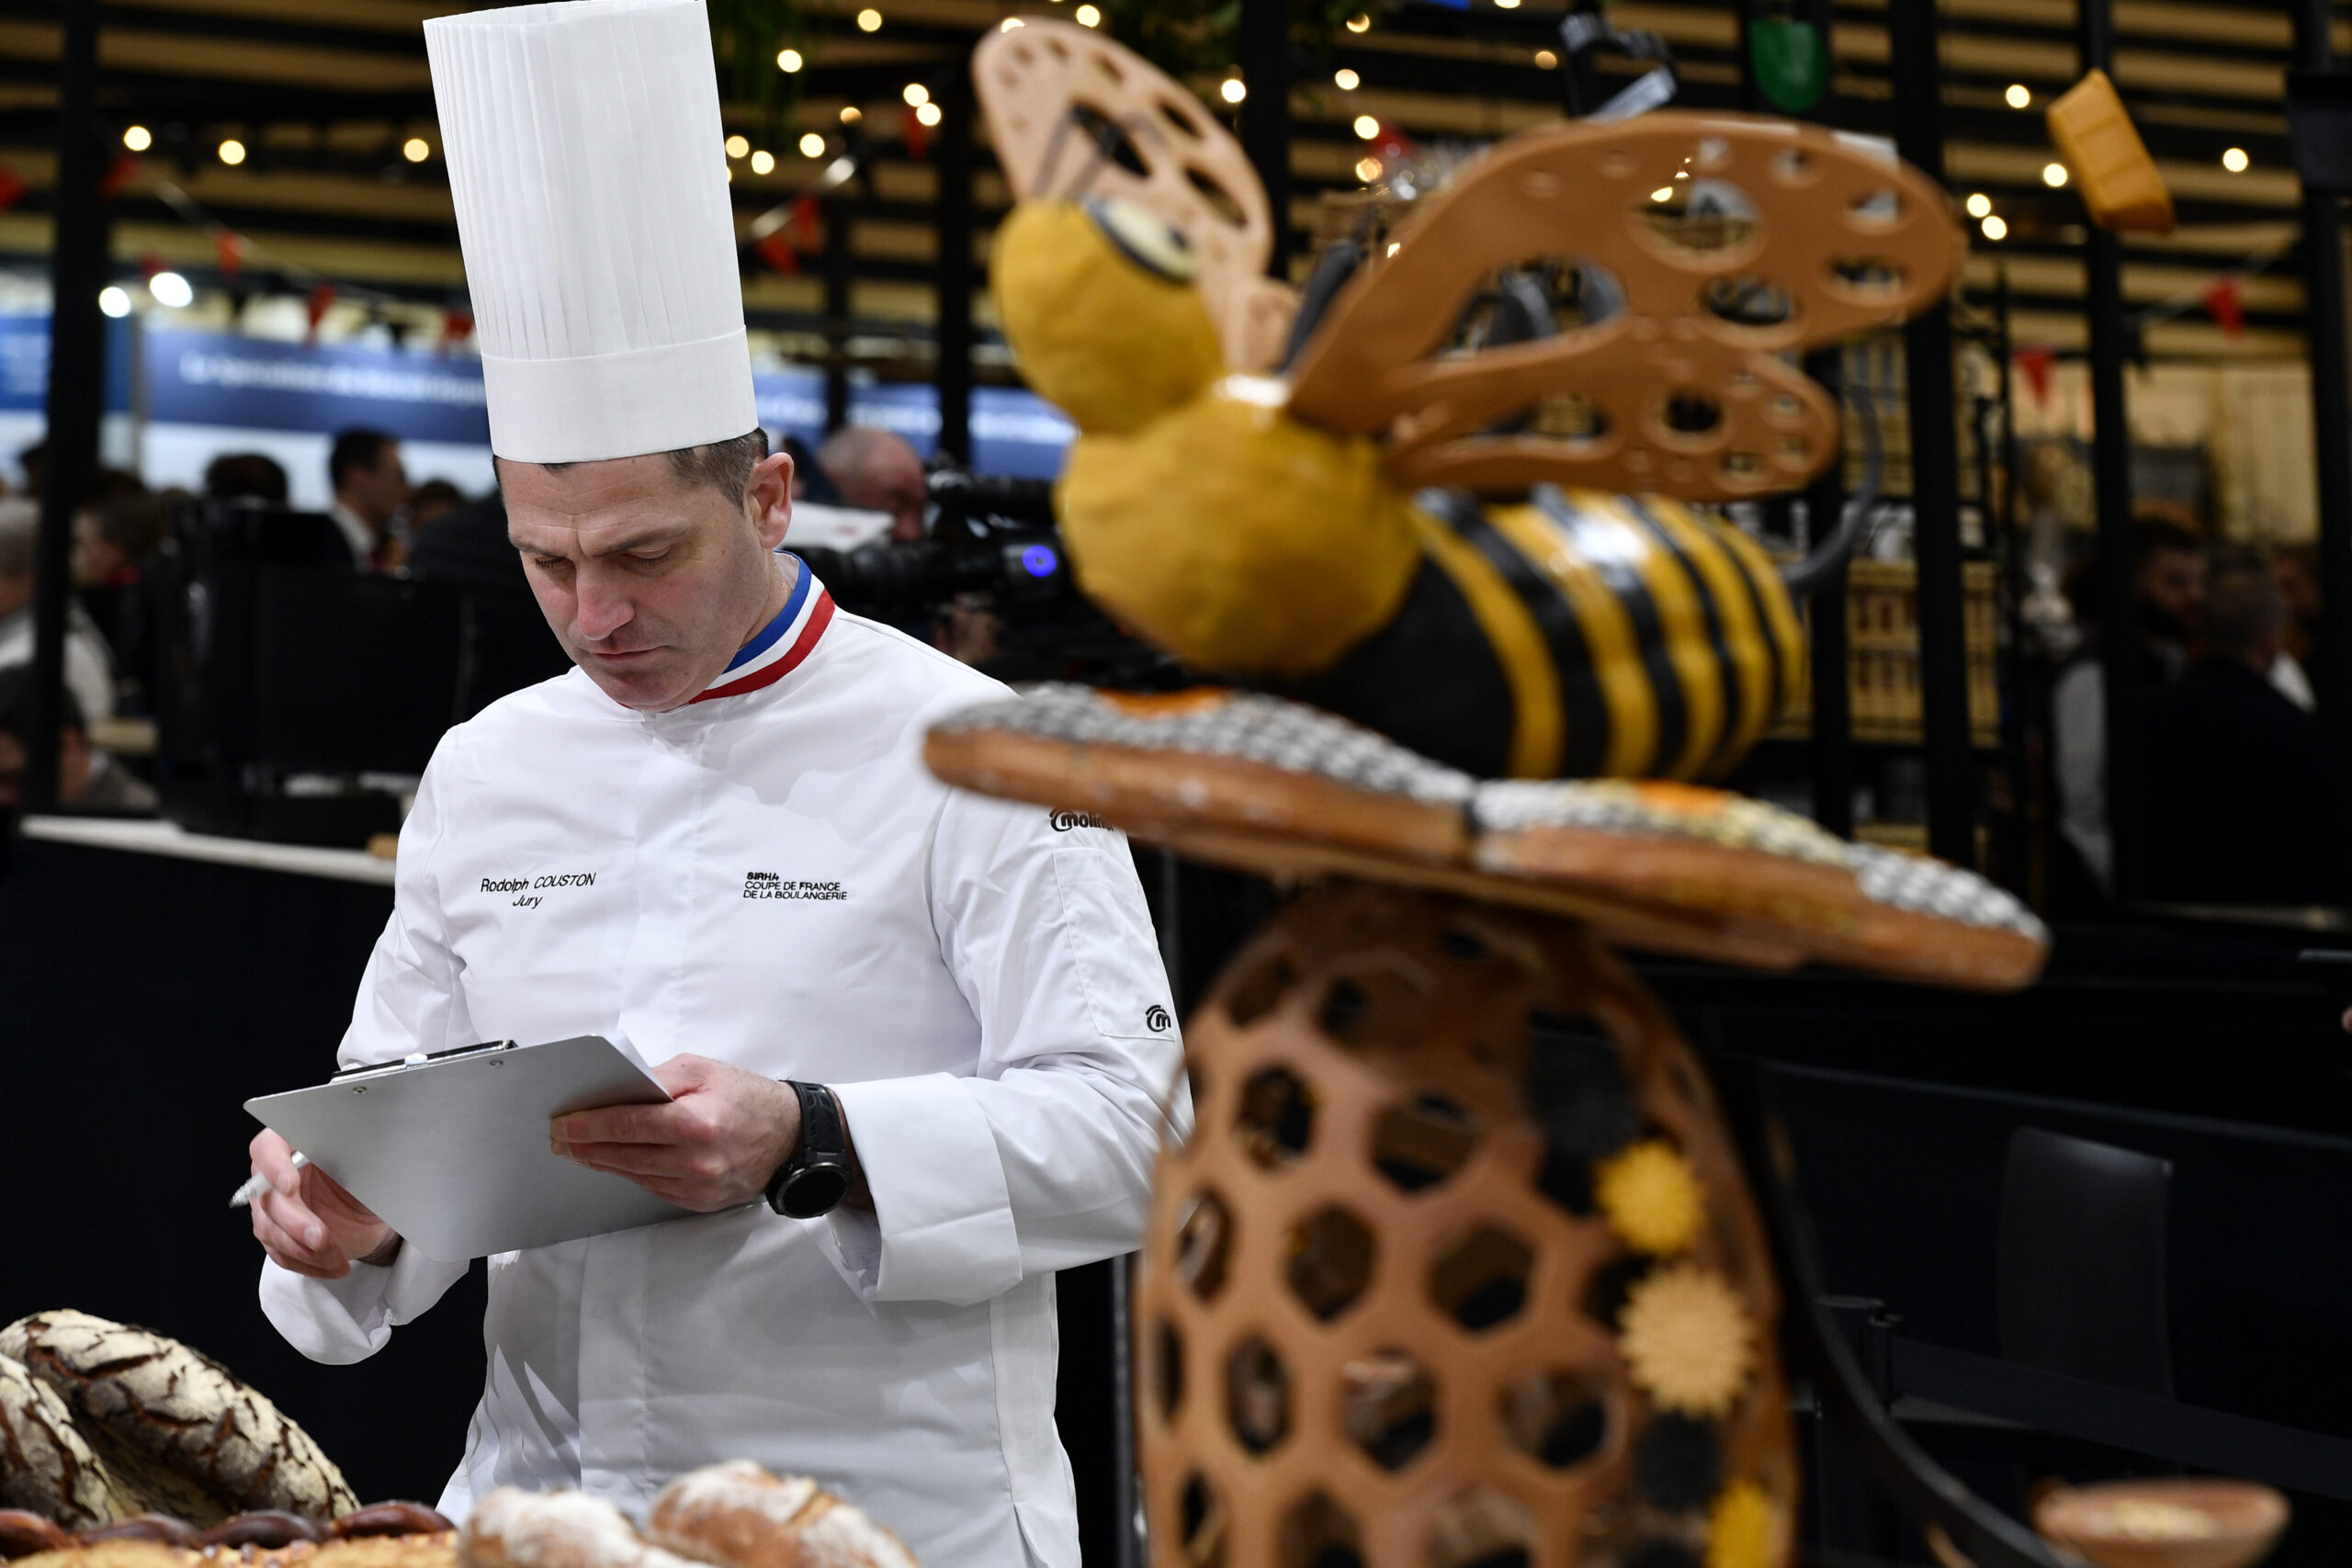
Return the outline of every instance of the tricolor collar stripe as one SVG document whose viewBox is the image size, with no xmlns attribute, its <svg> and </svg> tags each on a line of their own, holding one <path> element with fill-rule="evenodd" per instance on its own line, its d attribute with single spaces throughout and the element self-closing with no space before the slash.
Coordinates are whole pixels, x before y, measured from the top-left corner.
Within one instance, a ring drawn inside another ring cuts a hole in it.
<svg viewBox="0 0 2352 1568">
<path fill-rule="evenodd" d="M 834 614 L 834 604 L 821 584 L 811 581 L 809 592 L 800 598 L 797 615 L 787 621 L 781 614 L 771 628 L 776 634 L 771 640 L 764 632 L 761 640 L 767 640 L 767 649 L 744 664 L 723 672 L 723 679 L 692 699 L 694 703 L 746 694 L 773 684 L 799 666 L 818 644 Z"/>
<path fill-rule="evenodd" d="M 796 566 L 795 583 L 786 604 L 771 622 L 735 655 L 722 673 L 729 674 L 752 663 L 782 639 L 784 632 L 796 624 L 809 592 L 812 576 L 806 564 L 794 556 Z"/>
</svg>

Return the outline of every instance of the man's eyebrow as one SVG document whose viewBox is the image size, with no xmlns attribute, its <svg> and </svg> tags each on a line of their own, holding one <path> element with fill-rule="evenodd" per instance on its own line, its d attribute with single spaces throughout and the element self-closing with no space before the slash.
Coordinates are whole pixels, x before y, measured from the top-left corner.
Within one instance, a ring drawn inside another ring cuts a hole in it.
<svg viewBox="0 0 2352 1568">
<path fill-rule="evenodd" d="M 583 549 L 581 553 L 591 558 L 622 554 L 653 546 L 672 546 L 692 530 L 673 523 L 658 523 L 623 532 L 609 541 L 599 540 L 594 547 Z M 511 546 L 525 553 L 561 557 L 571 552 L 560 550 L 546 550 L 515 537 L 510 527 L 509 542 Z M 580 536 L 575 533 L 570 537 L 576 541 Z"/>
</svg>

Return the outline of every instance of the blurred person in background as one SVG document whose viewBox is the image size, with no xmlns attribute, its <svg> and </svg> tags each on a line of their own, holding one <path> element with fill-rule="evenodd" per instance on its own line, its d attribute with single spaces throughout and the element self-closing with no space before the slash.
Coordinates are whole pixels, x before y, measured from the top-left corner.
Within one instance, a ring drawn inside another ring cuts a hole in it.
<svg viewBox="0 0 2352 1568">
<path fill-rule="evenodd" d="M 274 459 L 261 453 L 229 453 L 215 457 L 204 472 L 204 493 L 207 497 L 226 500 L 254 500 L 283 507 L 289 499 L 288 479 L 284 468 Z"/>
<path fill-rule="evenodd" d="M 151 590 L 143 576 L 167 530 L 171 500 L 164 494 L 118 497 L 85 507 L 76 516 L 72 571 L 81 604 L 113 653 L 118 702 L 137 711 L 152 685 L 150 627 L 153 612 Z"/>
<path fill-rule="evenodd" d="M 2180 680 L 2154 696 L 2148 709 L 2145 748 L 2151 844 L 2150 894 L 2160 899 L 2190 903 L 2290 906 L 2341 903 L 2348 891 L 2345 803 L 2319 722 L 2278 688 L 2271 675 L 2289 620 L 2286 604 L 2269 561 L 2256 553 L 2233 552 L 2216 557 L 2204 597 L 2200 656 Z"/>
<path fill-rule="evenodd" d="M 466 496 L 457 485 L 446 479 L 433 479 L 415 488 L 407 507 L 407 534 L 409 547 L 413 552 L 417 536 L 429 525 L 465 503 Z"/>
<path fill-rule="evenodd" d="M 891 539 L 906 543 L 924 538 L 929 493 L 922 459 L 903 438 L 888 431 L 870 426 L 847 425 L 826 437 L 818 449 L 819 464 L 837 491 L 842 506 L 888 513 L 893 518 Z"/>
<path fill-rule="evenodd" d="M 2272 555 L 2271 565 L 2287 612 L 2279 660 L 2272 671 L 2273 682 L 2307 710 L 2316 709 L 2315 693 L 2309 677 L 2324 610 L 2316 547 L 2304 545 L 2281 547 Z"/>
<path fill-rule="evenodd" d="M 335 435 L 329 460 L 330 479 L 334 499 L 329 512 L 351 548 L 355 567 L 363 571 L 390 570 L 401 564 L 392 526 L 409 502 L 411 492 L 396 438 L 379 431 L 353 427 Z"/>
<path fill-rule="evenodd" d="M 2108 737 L 2102 661 L 2107 653 L 2097 616 L 2098 562 L 2093 559 L 2076 572 L 2073 584 L 2077 621 L 2092 630 L 2051 686 L 2052 726 L 2059 812 L 2059 853 L 2053 856 L 2053 903 L 2068 914 L 2102 904 L 2112 890 L 2112 838 L 2108 818 Z M 2204 609 L 2206 558 L 2199 537 L 2173 522 L 2143 518 L 2135 524 L 2134 627 L 2128 656 L 2138 660 L 2142 694 L 2152 697 L 2185 672 Z"/>
<path fill-rule="evenodd" d="M 0 500 L 0 670 L 30 665 L 34 655 L 34 597 L 40 509 L 29 498 Z M 78 601 L 69 597 L 65 643 L 65 684 L 85 716 L 93 723 L 112 717 L 115 709 L 115 678 L 113 655 L 102 633 Z"/>
<path fill-rule="evenodd" d="M 71 811 L 119 815 L 153 815 L 158 806 L 154 791 L 88 742 L 81 709 L 70 690 L 63 694 L 59 751 L 59 807 Z M 27 737 L 30 733 L 31 681 L 28 667 L 0 668 L 0 813 L 12 814 L 21 809 L 28 754 Z"/>
</svg>

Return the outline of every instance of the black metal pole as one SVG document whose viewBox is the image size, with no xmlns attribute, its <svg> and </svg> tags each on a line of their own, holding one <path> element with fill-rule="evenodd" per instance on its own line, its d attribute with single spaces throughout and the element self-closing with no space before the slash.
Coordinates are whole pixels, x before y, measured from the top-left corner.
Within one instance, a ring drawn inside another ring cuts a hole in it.
<svg viewBox="0 0 2352 1568">
<path fill-rule="evenodd" d="M 1241 142 L 1257 173 L 1268 200 L 1274 241 L 1267 269 L 1272 276 L 1288 278 L 1291 249 L 1290 207 L 1290 7 L 1285 0 L 1241 0 L 1238 58 L 1246 93 L 1240 114 Z"/>
<path fill-rule="evenodd" d="M 2305 189 L 2301 201 L 2305 308 L 2317 460 L 2318 533 L 2321 584 L 2325 611 L 2312 673 L 2323 722 L 2341 776 L 2352 776 L 2352 389 L 2348 374 L 2343 201 L 2335 195 Z M 2294 14 L 2297 62 L 2307 70 L 2326 71 L 2335 67 L 2328 0 L 2300 0 Z"/>
<path fill-rule="evenodd" d="M 1854 757 L 1851 728 L 1850 658 L 1846 583 L 1843 574 L 1814 593 L 1810 602 L 1810 738 L 1814 815 L 1821 828 L 1842 838 L 1850 838 L 1854 829 Z M 1825 541 L 1840 522 L 1847 502 L 1842 443 L 1839 454 L 1804 492 L 1809 544 Z M 1826 56 L 1823 97 L 1806 118 L 1827 124 L 1838 124 L 1833 60 L 1828 59 L 1834 7 L 1831 0 L 1804 0 L 1796 15 L 1818 31 Z M 1843 349 L 1833 346 L 1805 355 L 1804 372 L 1825 387 L 1838 412 L 1841 439 L 1845 407 Z M 1755 13 L 1755 0 L 1742 0 L 1743 103 L 1751 107 L 1763 107 L 1746 27 Z M 1870 417 L 1883 417 L 1883 404 Z"/>
<path fill-rule="evenodd" d="M 822 246 L 824 335 L 826 344 L 825 379 L 825 428 L 828 435 L 849 423 L 850 391 L 847 347 L 853 307 L 853 202 L 846 185 L 827 203 Z"/>
<path fill-rule="evenodd" d="M 971 460 L 970 417 L 972 396 L 974 208 L 973 203 L 975 103 L 967 62 L 948 74 L 940 96 L 943 112 L 938 163 L 939 180 L 937 373 L 940 422 L 938 451 L 966 465 Z"/>
<path fill-rule="evenodd" d="M 104 321 L 97 299 L 106 279 L 107 233 L 100 184 L 106 157 L 95 117 L 100 0 L 71 0 L 63 11 L 51 258 L 52 308 L 44 484 L 36 561 L 33 682 L 24 799 L 28 811 L 53 810 L 58 805 L 60 733 L 63 709 L 64 640 L 71 587 L 69 573 L 74 514 L 96 477 L 104 376 Z"/>
<path fill-rule="evenodd" d="M 1907 323 L 1905 339 L 1921 679 L 1928 847 L 1935 856 L 1973 866 L 1975 784 L 1969 711 L 1962 570 L 1957 496 L 1958 461 L 1953 355 L 1948 307 L 1939 304 Z M 1943 178 L 1937 12 L 1926 0 L 1899 0 L 1888 8 L 1897 150 L 1902 157 L 1939 182 Z"/>
<path fill-rule="evenodd" d="M 2120 278 L 2120 243 L 2117 234 L 2090 224 L 2086 211 L 2086 299 L 2088 332 L 2087 362 L 2094 422 L 2093 457 L 2098 561 L 2105 768 L 2110 852 L 2110 895 L 2120 901 L 2142 893 L 2144 856 L 2139 811 L 2139 717 L 2143 705 L 2140 635 L 2135 603 L 2136 558 L 2129 464 L 2130 438 L 2124 377 L 2127 330 Z M 2112 70 L 2114 34 L 2109 0 L 2079 0 L 2078 45 L 2081 70 Z"/>
</svg>

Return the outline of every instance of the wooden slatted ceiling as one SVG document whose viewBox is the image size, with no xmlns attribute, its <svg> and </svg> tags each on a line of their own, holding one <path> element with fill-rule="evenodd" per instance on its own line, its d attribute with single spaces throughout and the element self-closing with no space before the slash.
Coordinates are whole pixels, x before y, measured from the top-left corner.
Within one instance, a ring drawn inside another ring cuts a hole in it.
<svg viewBox="0 0 2352 1568">
<path fill-rule="evenodd" d="M 188 138 L 153 155 L 119 204 L 118 256 L 162 255 L 205 278 L 213 246 L 156 199 L 154 186 L 166 178 L 284 264 L 424 299 L 454 298 L 463 283 L 438 159 L 411 167 L 394 151 L 408 134 L 434 135 L 420 22 L 469 6 L 418 0 L 111 0 L 102 46 L 107 110 L 122 122 L 184 123 Z M 2287 164 L 2280 92 L 2292 29 L 2281 6 L 2117 0 L 2118 79 L 2179 204 L 2183 227 L 2168 240 L 2129 243 L 2124 288 L 2134 307 L 2175 300 L 2250 257 L 2272 258 L 2243 288 L 2250 332 L 2233 343 L 2196 310 L 2150 328 L 2147 345 L 2160 355 L 2299 354 L 2301 295 L 2293 262 L 2295 184 Z M 1964 276 L 1982 291 L 2006 267 L 2020 336 L 2068 346 L 2080 341 L 2079 212 L 2072 195 L 2044 188 L 2041 106 L 2074 79 L 2073 7 L 2052 0 L 1942 0 L 1948 175 L 1955 192 L 1984 191 L 2012 226 L 2007 243 L 1978 244 Z M 1342 36 L 1331 62 L 1358 71 L 1366 85 L 1344 94 L 1318 76 L 1295 93 L 1294 228 L 1308 230 L 1321 192 L 1354 186 L 1352 118 L 1366 112 L 1424 141 L 1480 141 L 1556 118 L 1558 77 L 1535 62 L 1558 14 L 1537 0 L 1507 11 L 1468 16 L 1423 6 L 1387 15 L 1369 35 Z M 1057 13 L 1057 0 L 876 0 L 888 18 L 880 35 L 861 35 L 847 19 L 864 0 L 821 0 L 805 100 L 767 178 L 738 164 L 736 199 L 744 220 L 801 189 L 823 164 L 791 150 L 802 130 L 839 137 L 842 107 L 855 103 L 875 128 L 897 124 L 897 85 L 949 71 L 972 35 L 1012 13 Z M 0 156 L 32 189 L 0 222 L 0 256 L 26 265 L 46 250 L 57 0 L 18 0 L 0 25 Z M 929 316 L 933 171 L 889 146 L 852 216 L 859 315 L 918 325 Z M 1728 107 L 1737 96 L 1736 16 L 1729 0 L 1617 0 L 1612 19 L 1667 38 L 1685 73 L 1687 103 Z M 1885 0 L 1848 0 L 1838 11 L 1834 83 L 1849 123 L 1877 129 L 1887 115 Z M 754 312 L 805 319 L 820 308 L 813 277 L 779 277 L 753 263 L 746 295 Z M 1002 211 L 1006 191 L 986 159 L 975 193 L 985 228 Z M 232 132 L 254 149 L 244 168 L 220 165 L 209 148 Z M 2232 144 L 2249 152 L 2255 167 L 2228 175 L 2217 159 Z M 2013 81 L 2032 89 L 2035 107 L 2017 112 L 2000 96 Z M 2338 47 L 2352 57 L 2352 20 L 2338 17 Z"/>
</svg>

